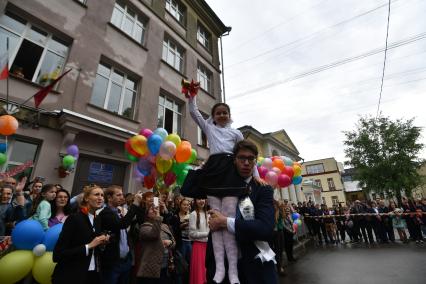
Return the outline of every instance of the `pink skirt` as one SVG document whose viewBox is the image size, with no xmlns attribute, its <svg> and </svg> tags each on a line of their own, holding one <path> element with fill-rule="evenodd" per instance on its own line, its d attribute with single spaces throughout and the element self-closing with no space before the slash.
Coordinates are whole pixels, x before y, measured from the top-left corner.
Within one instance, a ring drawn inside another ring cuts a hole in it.
<svg viewBox="0 0 426 284">
<path fill-rule="evenodd" d="M 207 244 L 206 242 L 202 242 L 194 241 L 192 247 L 192 253 L 190 267 L 190 284 L 203 284 L 207 282 L 206 278 L 206 274 L 205 261 Z"/>
</svg>

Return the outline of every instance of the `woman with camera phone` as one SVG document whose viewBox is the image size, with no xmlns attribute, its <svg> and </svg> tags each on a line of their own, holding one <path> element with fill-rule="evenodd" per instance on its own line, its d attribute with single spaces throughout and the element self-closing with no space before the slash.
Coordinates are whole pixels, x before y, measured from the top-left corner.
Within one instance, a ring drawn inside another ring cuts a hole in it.
<svg viewBox="0 0 426 284">
<path fill-rule="evenodd" d="M 65 222 L 63 228 L 53 252 L 53 261 L 57 263 L 52 276 L 52 283 L 56 284 L 81 283 L 100 283 L 98 256 L 100 247 L 107 245 L 110 236 L 106 233 L 101 233 L 101 225 L 96 215 L 96 211 L 102 207 L 104 203 L 104 196 L 103 191 L 99 186 L 93 185 L 87 186 L 83 189 L 83 199 L 77 213 L 69 216 Z"/>
</svg>

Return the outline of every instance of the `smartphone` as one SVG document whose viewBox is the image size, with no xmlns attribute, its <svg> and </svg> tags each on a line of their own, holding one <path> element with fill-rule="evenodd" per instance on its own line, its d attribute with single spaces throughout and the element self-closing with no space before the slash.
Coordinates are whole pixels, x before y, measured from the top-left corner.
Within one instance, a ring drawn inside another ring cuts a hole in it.
<svg viewBox="0 0 426 284">
<path fill-rule="evenodd" d="M 159 197 L 154 197 L 153 202 L 154 207 L 159 207 Z"/>
</svg>

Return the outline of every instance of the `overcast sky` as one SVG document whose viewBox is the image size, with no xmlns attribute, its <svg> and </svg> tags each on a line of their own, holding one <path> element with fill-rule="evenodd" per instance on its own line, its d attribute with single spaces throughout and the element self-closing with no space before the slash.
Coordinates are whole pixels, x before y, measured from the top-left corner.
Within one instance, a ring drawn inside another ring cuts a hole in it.
<svg viewBox="0 0 426 284">
<path fill-rule="evenodd" d="M 206 0 L 225 25 L 233 27 L 230 35 L 223 38 L 226 94 L 226 100 L 230 105 L 235 127 L 250 125 L 263 133 L 285 129 L 305 161 L 323 158 L 334 157 L 339 161 L 344 162 L 343 131 L 353 130 L 360 116 L 376 114 L 379 98 L 384 55 L 388 9 L 387 1 L 355 0 Z M 421 142 L 426 143 L 426 0 L 393 0 L 391 5 L 388 47 L 385 75 L 380 110 L 384 116 L 404 119 L 415 118 L 415 125 L 423 128 Z M 426 150 L 420 155 L 426 159 Z M 327 68 L 331 64 L 338 65 L 334 68 Z"/>
</svg>

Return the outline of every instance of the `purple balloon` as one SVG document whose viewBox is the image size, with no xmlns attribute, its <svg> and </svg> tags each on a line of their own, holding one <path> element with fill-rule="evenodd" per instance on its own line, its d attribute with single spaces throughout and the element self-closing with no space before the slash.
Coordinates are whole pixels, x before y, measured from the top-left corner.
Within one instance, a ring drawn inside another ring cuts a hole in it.
<svg viewBox="0 0 426 284">
<path fill-rule="evenodd" d="M 145 136 L 147 138 L 149 138 L 153 133 L 153 131 L 147 128 L 143 128 L 145 129 L 140 130 L 139 134 Z"/>
<path fill-rule="evenodd" d="M 67 154 L 71 155 L 75 157 L 78 157 L 79 153 L 79 151 L 78 146 L 73 144 L 73 145 L 68 146 L 66 150 Z"/>
</svg>

